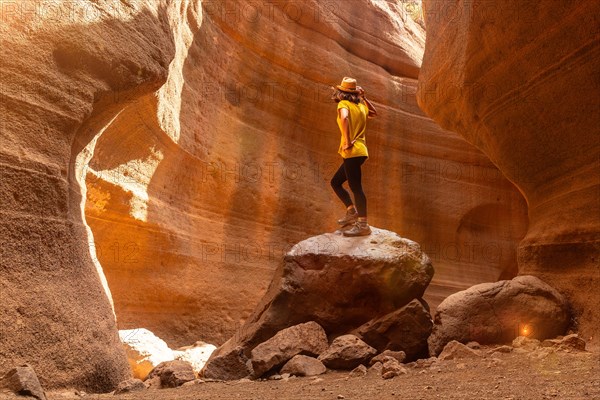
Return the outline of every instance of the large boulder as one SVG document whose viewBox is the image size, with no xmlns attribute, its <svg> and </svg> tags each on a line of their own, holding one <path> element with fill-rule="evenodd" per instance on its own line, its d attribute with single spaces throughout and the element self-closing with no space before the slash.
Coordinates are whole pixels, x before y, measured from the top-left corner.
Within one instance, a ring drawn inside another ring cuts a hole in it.
<svg viewBox="0 0 600 400">
<path fill-rule="evenodd" d="M 213 362 L 220 363 L 219 358 L 237 358 L 240 348 L 248 359 L 252 349 L 273 336 L 282 329 L 309 321 L 314 321 L 323 327 L 328 335 L 336 336 L 347 333 L 374 318 L 388 314 L 422 296 L 434 273 L 433 267 L 428 257 L 416 242 L 401 237 L 396 233 L 372 227 L 372 235 L 363 237 L 349 238 L 333 233 L 327 233 L 307 239 L 297 244 L 286 254 L 275 275 L 267 292 L 253 313 L 231 339 L 215 351 L 205 366 L 205 370 L 210 370 Z"/>
<path fill-rule="evenodd" d="M 474 341 L 484 344 L 497 343 L 509 343 L 518 336 L 540 339 L 552 338 L 564 334 L 570 322 L 569 307 L 564 297 L 550 286 L 533 276 L 520 276 L 510 280 L 476 285 L 466 290 L 453 294 L 440 304 L 435 315 L 433 331 L 428 340 L 430 355 L 438 355 L 447 343 L 453 340 L 463 343 Z"/>
<path fill-rule="evenodd" d="M 421 301 L 415 299 L 405 306 L 394 312 L 367 322 L 352 332 L 354 334 L 376 349 L 379 353 L 386 350 L 403 351 L 409 361 L 426 355 L 428 347 L 427 340 L 432 330 L 433 323 L 430 314 Z"/>
<path fill-rule="evenodd" d="M 284 329 L 271 338 L 255 347 L 251 352 L 251 360 L 254 377 L 259 377 L 273 368 L 280 366 L 298 354 L 305 354 L 318 356 L 328 348 L 328 342 L 326 334 L 322 327 L 316 323 L 311 321 Z"/>
<path fill-rule="evenodd" d="M 600 1 L 508 0 L 493 2 L 486 0 L 424 0 L 427 36 L 417 98 L 421 108 L 442 127 L 458 133 L 483 152 L 519 190 L 527 201 L 529 222 L 526 234 L 518 246 L 518 274 L 537 276 L 566 295 L 573 306 L 581 334 L 598 344 L 600 323 L 600 277 L 598 266 L 598 254 L 600 231 L 600 170 L 597 163 L 600 150 L 600 81 L 597 76 L 600 65 L 598 18 L 600 11 Z M 502 219 L 503 225 L 512 227 L 512 222 Z M 475 244 L 486 243 L 476 239 Z"/>
</svg>

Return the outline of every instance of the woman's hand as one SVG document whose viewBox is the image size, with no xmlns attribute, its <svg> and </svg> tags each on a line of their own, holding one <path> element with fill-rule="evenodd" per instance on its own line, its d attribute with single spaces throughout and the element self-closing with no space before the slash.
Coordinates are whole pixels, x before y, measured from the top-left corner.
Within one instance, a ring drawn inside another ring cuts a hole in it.
<svg viewBox="0 0 600 400">
<path fill-rule="evenodd" d="M 357 86 L 356 88 L 360 97 L 364 97 L 365 92 L 364 90 L 361 86 Z"/>
<path fill-rule="evenodd" d="M 353 146 L 356 141 L 357 140 L 353 140 L 349 145 L 346 145 L 342 147 L 342 150 L 348 150 L 353 147 Z"/>
</svg>

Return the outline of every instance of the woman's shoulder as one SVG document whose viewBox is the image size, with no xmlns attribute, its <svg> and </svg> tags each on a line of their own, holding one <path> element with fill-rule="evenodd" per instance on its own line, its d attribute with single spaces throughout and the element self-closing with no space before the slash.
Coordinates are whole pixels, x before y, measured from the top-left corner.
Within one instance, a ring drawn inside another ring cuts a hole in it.
<svg viewBox="0 0 600 400">
<path fill-rule="evenodd" d="M 353 107 L 357 107 L 359 105 L 347 100 L 341 100 L 338 104 L 337 108 L 339 109 L 341 108 L 345 108 L 349 109 Z"/>
</svg>

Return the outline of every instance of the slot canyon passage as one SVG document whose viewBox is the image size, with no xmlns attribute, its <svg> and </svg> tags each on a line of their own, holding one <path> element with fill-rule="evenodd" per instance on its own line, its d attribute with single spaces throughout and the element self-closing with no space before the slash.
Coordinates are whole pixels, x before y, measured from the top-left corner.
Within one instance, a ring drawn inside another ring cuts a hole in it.
<svg viewBox="0 0 600 400">
<path fill-rule="evenodd" d="M 123 398 L 215 399 L 408 398 L 600 398 L 599 332 L 600 316 L 600 2 L 596 1 L 374 0 L 257 0 L 140 0 L 20 1 L 0 0 L 1 217 L 0 222 L 0 378 L 21 365 L 30 364 L 48 398 L 79 398 L 85 393 L 109 393 L 133 376 L 119 331 L 147 329 L 175 350 L 201 341 L 219 346 L 192 386 L 127 393 Z M 408 358 L 397 377 L 385 380 L 370 369 L 362 377 L 330 369 L 318 378 L 263 380 L 207 378 L 234 354 L 257 371 L 257 352 L 293 325 L 318 321 L 331 343 L 341 333 L 351 333 L 381 351 L 366 332 L 389 316 L 409 313 L 407 326 L 417 320 L 417 309 L 430 326 L 411 355 L 405 342 L 386 350 L 403 350 Z M 344 210 L 329 182 L 341 161 L 332 89 L 345 76 L 355 77 L 380 114 L 367 122 L 369 158 L 362 167 L 372 233 L 372 238 L 344 238 L 336 229 Z M 397 294 L 406 273 L 380 282 L 369 276 L 410 265 L 420 286 Z M 455 333 L 447 321 L 459 318 L 472 332 Z M 343 265 L 354 265 L 355 279 L 371 282 L 366 287 L 347 277 Z M 303 243 L 313 244 L 305 259 L 293 252 Z M 495 324 L 500 319 L 494 341 L 480 332 Z M 367 245 L 376 249 L 375 255 L 358 254 Z M 571 334 L 585 345 L 570 347 Z M 529 307 L 538 319 L 523 320 Z M 333 242 L 333 254 L 318 246 Z M 507 324 L 515 330 L 507 341 Z"/>
</svg>

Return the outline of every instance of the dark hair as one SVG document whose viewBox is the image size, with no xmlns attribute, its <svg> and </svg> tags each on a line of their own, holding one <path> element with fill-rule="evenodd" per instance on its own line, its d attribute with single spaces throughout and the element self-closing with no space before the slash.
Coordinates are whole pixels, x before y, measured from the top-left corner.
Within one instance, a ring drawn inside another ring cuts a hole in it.
<svg viewBox="0 0 600 400">
<path fill-rule="evenodd" d="M 337 103 L 338 103 L 343 100 L 351 101 L 352 102 L 356 104 L 359 104 L 360 100 L 359 94 L 355 93 L 351 93 L 342 91 L 336 88 L 333 94 L 332 95 L 332 100 L 333 100 Z"/>
</svg>

